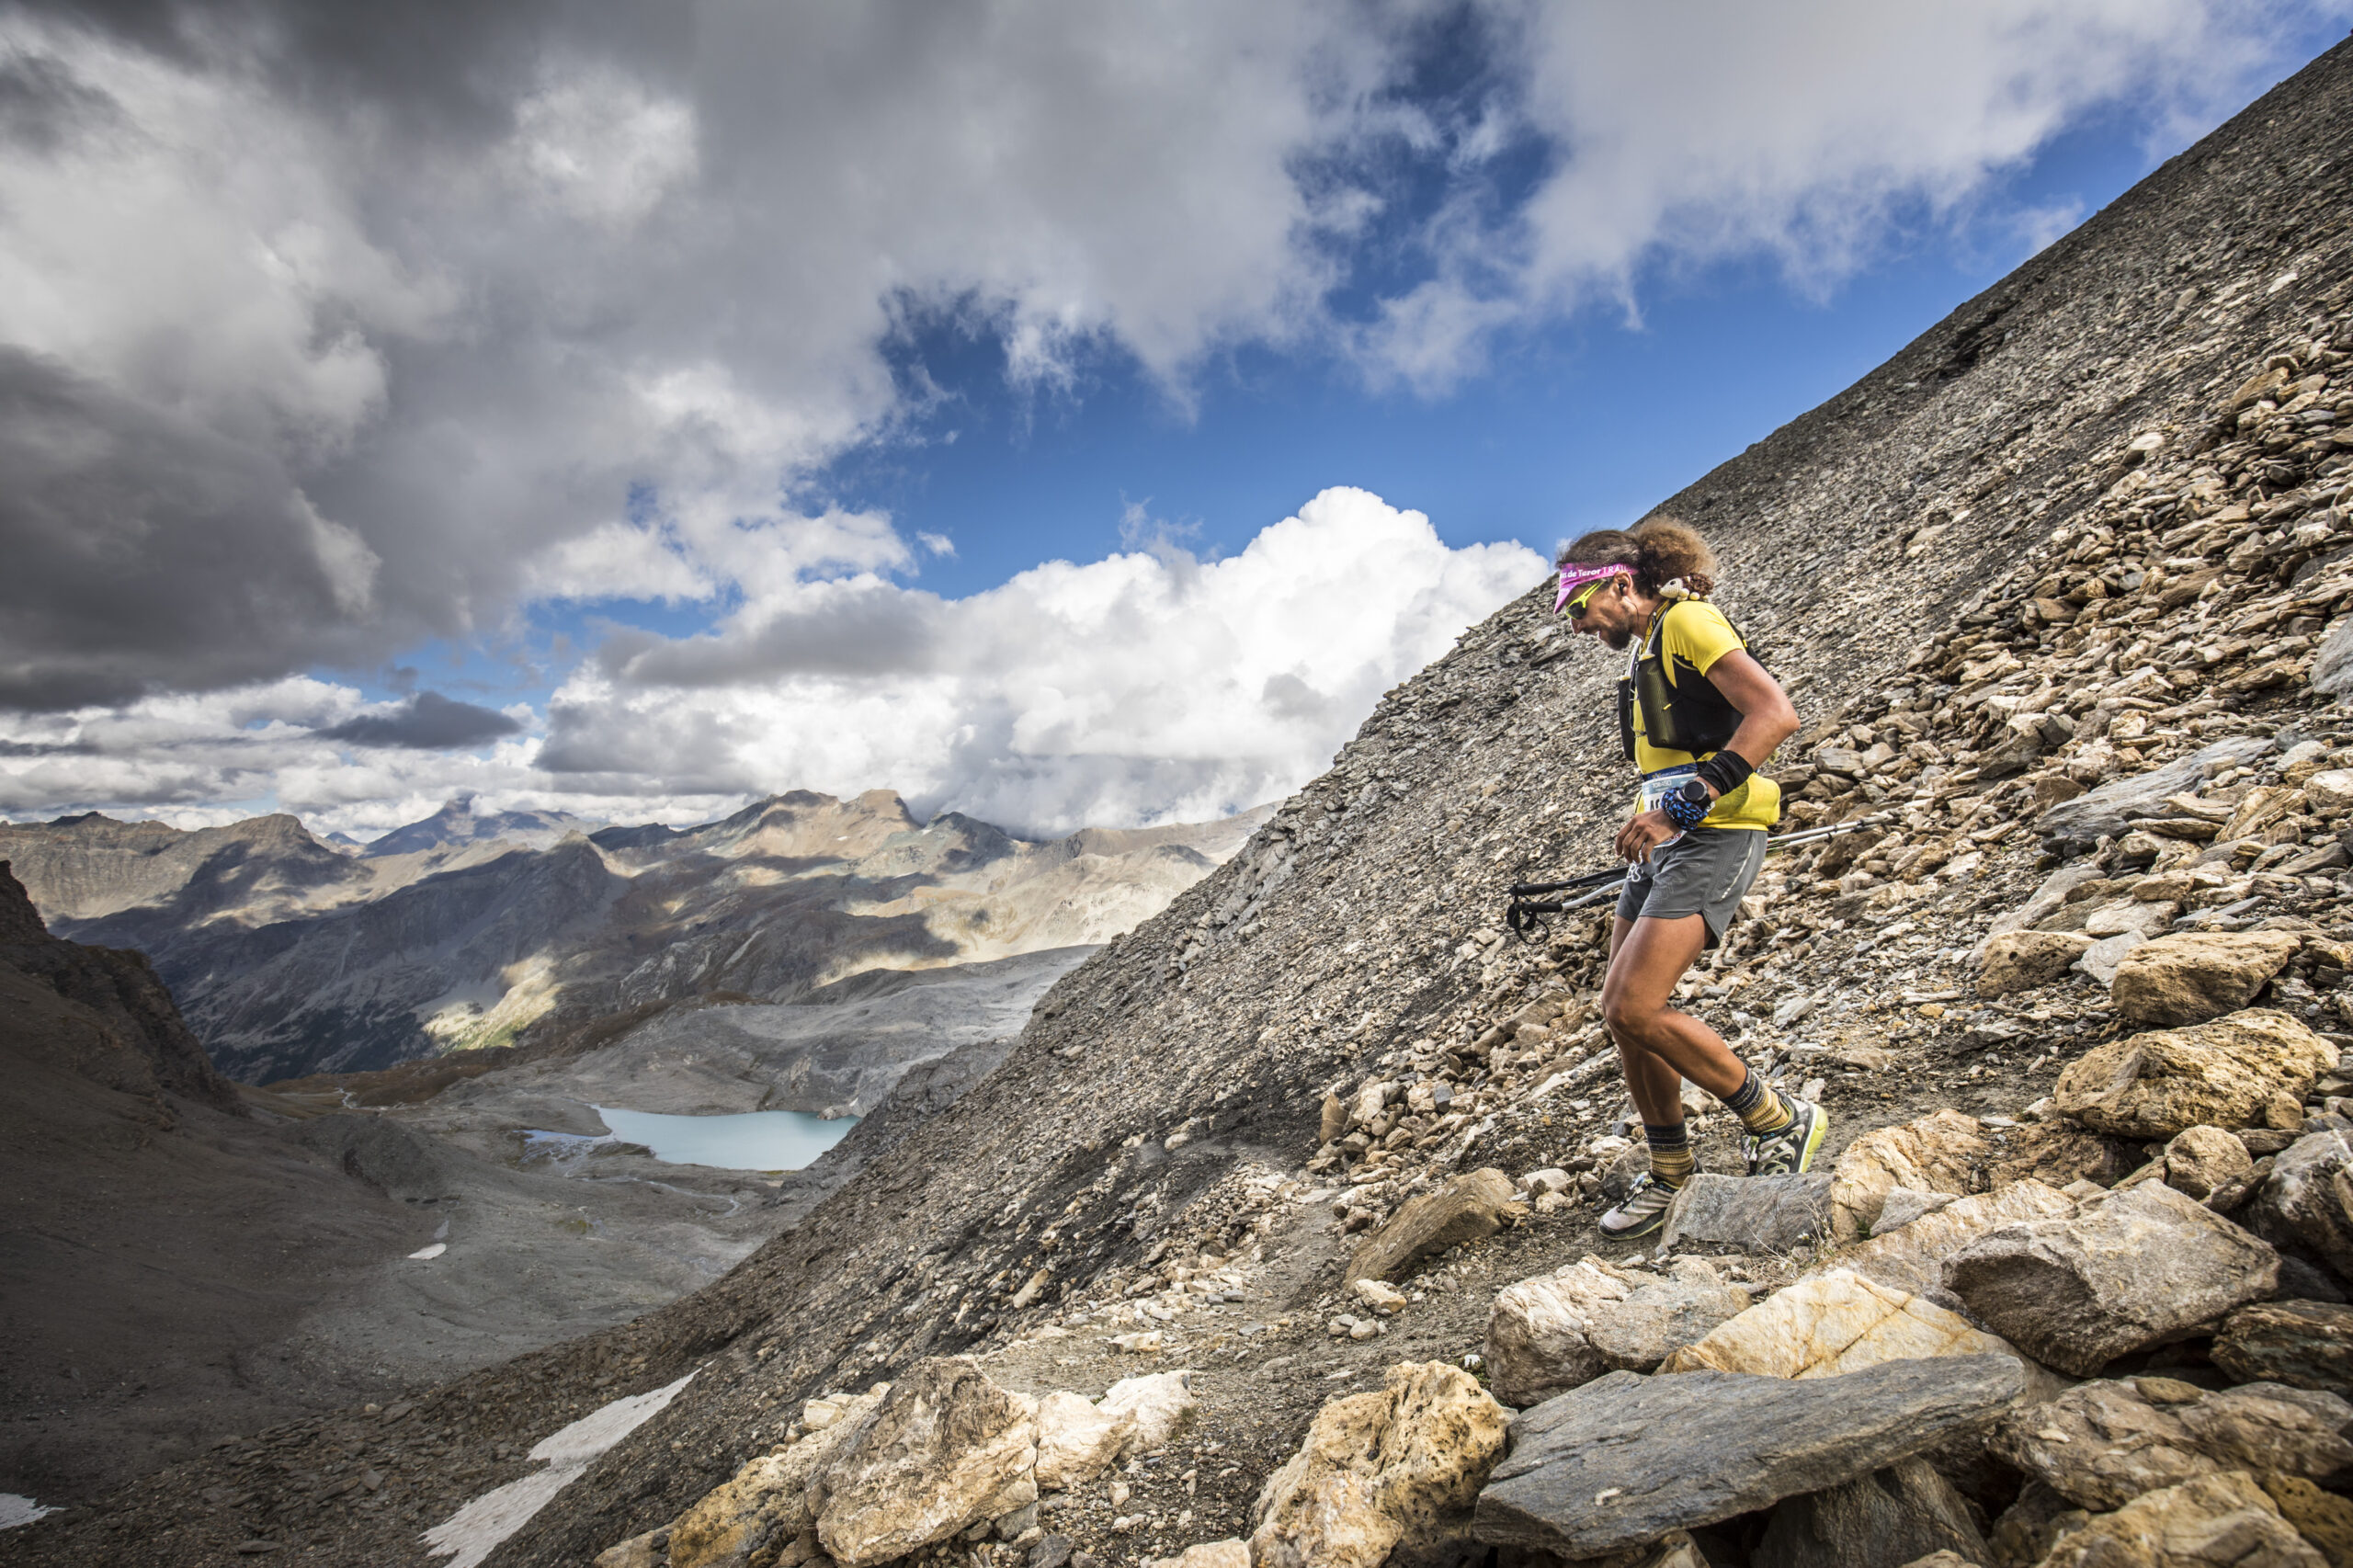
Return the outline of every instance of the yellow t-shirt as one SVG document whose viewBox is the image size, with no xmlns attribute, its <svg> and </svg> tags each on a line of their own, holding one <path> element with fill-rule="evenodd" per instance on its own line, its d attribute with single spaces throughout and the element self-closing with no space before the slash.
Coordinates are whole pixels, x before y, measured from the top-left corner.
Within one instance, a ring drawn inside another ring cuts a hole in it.
<svg viewBox="0 0 2353 1568">
<path fill-rule="evenodd" d="M 1658 630 L 1659 650 L 1673 683 L 1685 687 L 1703 676 L 1726 653 L 1746 645 L 1719 609 L 1700 599 L 1672 601 L 1662 612 L 1665 624 Z M 1780 792 L 1778 785 L 1756 771 L 1737 789 L 1720 798 L 1702 825 L 1721 828 L 1769 829 L 1779 820 Z M 1642 774 L 1694 764 L 1715 753 L 1692 753 L 1651 745 L 1644 733 L 1640 703 L 1634 712 L 1636 766 Z M 1648 635 L 1637 646 L 1637 657 L 1648 647 Z"/>
</svg>

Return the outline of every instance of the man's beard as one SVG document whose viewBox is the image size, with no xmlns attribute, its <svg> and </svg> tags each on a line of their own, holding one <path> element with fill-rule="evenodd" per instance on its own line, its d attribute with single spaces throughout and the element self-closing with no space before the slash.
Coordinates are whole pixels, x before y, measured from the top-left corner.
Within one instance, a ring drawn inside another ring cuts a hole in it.
<svg viewBox="0 0 2353 1568">
<path fill-rule="evenodd" d="M 1629 647 L 1633 638 L 1633 628 L 1622 627 L 1602 633 L 1602 639 L 1608 647 L 1615 651 L 1622 651 Z"/>
</svg>

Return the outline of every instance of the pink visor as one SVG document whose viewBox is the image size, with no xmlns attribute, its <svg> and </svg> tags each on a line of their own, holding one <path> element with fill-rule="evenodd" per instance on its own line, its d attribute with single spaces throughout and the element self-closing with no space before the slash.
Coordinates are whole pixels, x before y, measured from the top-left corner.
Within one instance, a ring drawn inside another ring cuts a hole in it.
<svg viewBox="0 0 2353 1568">
<path fill-rule="evenodd" d="M 1631 568 L 1622 563 L 1602 563 L 1592 565 L 1564 565 L 1560 569 L 1559 586 L 1555 606 L 1555 614 L 1561 613 L 1574 595 L 1586 585 L 1622 574 L 1630 574 Z"/>
</svg>

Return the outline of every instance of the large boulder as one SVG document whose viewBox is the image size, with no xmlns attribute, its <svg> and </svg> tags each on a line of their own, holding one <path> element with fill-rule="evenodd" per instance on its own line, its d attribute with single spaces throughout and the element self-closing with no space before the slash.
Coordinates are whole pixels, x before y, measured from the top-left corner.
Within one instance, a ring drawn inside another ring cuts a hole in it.
<svg viewBox="0 0 2353 1568">
<path fill-rule="evenodd" d="M 1980 998 L 1994 999 L 2053 983 L 2061 979 L 2094 943 L 2094 937 L 2076 932 L 2050 932 L 2029 929 L 2006 931 L 1989 937 L 1981 949 L 1982 967 L 1975 985 Z"/>
<path fill-rule="evenodd" d="M 2242 1307 L 2226 1320 L 2211 1348 L 2213 1361 L 2231 1376 L 2245 1381 L 2268 1381 L 2307 1390 L 2353 1392 L 2353 1306 L 2322 1301 L 2282 1300 Z"/>
<path fill-rule="evenodd" d="M 811 1478 L 816 1533 L 826 1554 L 848 1568 L 862 1568 L 898 1558 L 1036 1500 L 1037 1412 L 1036 1402 L 995 1385 L 967 1358 L 937 1358 L 919 1362 L 894 1383 L 878 1406 L 857 1424 L 843 1423 L 838 1446 Z"/>
<path fill-rule="evenodd" d="M 1870 1234 L 1889 1191 L 1899 1187 L 1921 1192 L 1966 1195 L 1984 1188 L 1984 1172 L 1995 1151 L 1977 1119 L 1958 1110 L 1943 1109 L 1906 1123 L 1875 1129 L 1858 1136 L 1838 1157 L 1833 1167 L 1829 1199 L 1833 1237 L 1847 1242 Z"/>
<path fill-rule="evenodd" d="M 2275 1156 L 2272 1169 L 2240 1215 L 2248 1226 L 2278 1246 L 2309 1252 L 2345 1278 L 2353 1279 L 2353 1142 L 2334 1129 L 2304 1134 Z"/>
<path fill-rule="evenodd" d="M 1484 1355 L 1495 1396 L 1513 1406 L 1527 1407 L 1597 1378 L 1611 1369 L 1588 1337 L 1595 1316 L 1604 1307 L 1623 1301 L 1635 1288 L 1631 1275 L 1589 1256 L 1550 1273 L 1517 1282 L 1498 1292 L 1491 1307 L 1484 1340 Z"/>
<path fill-rule="evenodd" d="M 2072 1218 L 2078 1209 L 2075 1199 L 2040 1180 L 2028 1179 L 1959 1199 L 1895 1229 L 1837 1253 L 1838 1266 L 1892 1290 L 1918 1297 L 1941 1290 L 1945 1264 L 1953 1255 L 1996 1228 L 2012 1222 Z"/>
<path fill-rule="evenodd" d="M 2063 1071 L 2052 1096 L 2059 1111 L 2098 1131 L 2143 1140 L 2167 1140 L 2200 1123 L 2233 1129 L 2255 1122 L 2276 1094 L 2301 1096 L 2336 1062 L 2338 1051 L 2312 1030 L 2284 1013 L 2257 1008 L 2190 1028 L 2147 1032 L 2099 1045 Z"/>
<path fill-rule="evenodd" d="M 1991 1231 L 1950 1257 L 1945 1270 L 1945 1286 L 1963 1301 L 1973 1319 L 2040 1360 L 2075 1376 L 2090 1376 L 2116 1356 L 2148 1347 L 2180 1331 L 2218 1320 L 2239 1306 L 2276 1293 L 2279 1257 L 2268 1244 L 2159 1182 L 2145 1182 L 2085 1202 L 2075 1218 L 2015 1222 Z"/>
<path fill-rule="evenodd" d="M 2161 937 L 2134 948 L 2119 964 L 2109 991 L 2118 1014 L 2126 1020 L 2165 1027 L 2203 1022 L 2245 1006 L 2295 953 L 2302 940 L 2293 934 L 2275 931 L 2188 932 Z"/>
<path fill-rule="evenodd" d="M 2062 1535 L 2036 1568 L 2327 1568 L 2326 1561 L 2282 1516 L 2279 1507 L 2248 1473 L 2234 1471 L 2199 1477 L 2136 1498 L 2113 1513 L 2097 1516 Z"/>
<path fill-rule="evenodd" d="M 1058 1390 L 1040 1398 L 1038 1412 L 1038 1457 L 1035 1468 L 1036 1483 L 1041 1492 L 1062 1491 L 1079 1484 L 1113 1464 L 1137 1431 L 1136 1416 L 1130 1411 L 1108 1411 L 1077 1393 Z"/>
<path fill-rule="evenodd" d="M 1525 1412 L 1513 1426 L 1513 1448 L 1479 1496 L 1473 1533 L 1490 1545 L 1535 1549 L 1572 1559 L 1603 1556 L 1802 1494 L 1824 1493 L 1989 1423 L 2021 1390 L 2019 1363 L 2008 1356 L 1984 1356 L 1888 1362 L 1836 1379 L 1794 1380 L 1702 1371 L 1649 1377 L 1617 1371 Z"/>
<path fill-rule="evenodd" d="M 1662 1251 L 1682 1246 L 1726 1246 L 1755 1254 L 1785 1254 L 1801 1244 L 1823 1240 L 1828 1233 L 1827 1193 L 1833 1177 L 1827 1171 L 1743 1178 L 1704 1173 L 1694 1176 L 1677 1194 L 1665 1217 L 1660 1242 Z"/>
<path fill-rule="evenodd" d="M 2205 1474 L 2238 1470 L 2284 1473 L 2334 1486 L 2348 1476 L 2353 1449 L 2342 1432 L 2353 1419 L 2353 1408 L 2335 1395 L 2259 1383 L 2211 1393 L 2174 1379 L 2144 1378 L 2130 1381 L 2097 1381 L 2078 1385 L 2040 1403 L 2014 1411 L 1995 1426 L 1988 1446 L 2008 1463 L 2039 1479 L 2078 1506 L 2111 1510 L 2145 1493 Z"/>
<path fill-rule="evenodd" d="M 1402 1562 L 1441 1555 L 1450 1544 L 1466 1544 L 1472 1509 L 1493 1465 L 1503 1453 L 1509 1415 L 1461 1369 L 1435 1362 L 1391 1367 L 1381 1390 L 1335 1399 L 1317 1413 L 1298 1452 L 1268 1476 L 1254 1508 L 1251 1561 L 1260 1568 L 1378 1568 L 1395 1553 Z"/>
<path fill-rule="evenodd" d="M 1188 1369 L 1127 1378 L 1109 1386 L 1098 1404 L 1102 1413 L 1131 1419 L 1136 1426 L 1123 1451 L 1130 1454 L 1165 1447 L 1191 1423 L 1198 1412 L 1199 1403 L 1191 1389 L 1193 1372 Z"/>
<path fill-rule="evenodd" d="M 1509 1176 L 1489 1166 L 1456 1177 L 1436 1191 L 1422 1194 L 1407 1201 L 1359 1246 L 1348 1265 L 1343 1283 L 1349 1286 L 1362 1277 L 1395 1282 L 1404 1278 L 1420 1261 L 1461 1243 L 1482 1239 L 1499 1229 L 1507 1206 L 1514 1202 L 1517 1189 Z"/>
<path fill-rule="evenodd" d="M 796 1542 L 802 1561 L 814 1555 L 814 1516 L 807 1494 L 808 1482 L 848 1434 L 881 1403 L 888 1385 L 879 1385 L 872 1392 L 838 1404 L 839 1421 L 745 1463 L 729 1482 L 707 1494 L 671 1526 L 667 1562 L 671 1568 L 700 1568 L 793 1555 Z"/>
<path fill-rule="evenodd" d="M 1899 1563 L 1913 1564 L 1931 1553 L 1945 1552 L 1956 1562 L 1980 1562 L 1988 1557 L 1986 1545 L 1958 1491 L 1925 1460 L 1913 1459 L 1824 1491 L 1789 1498 L 1775 1508 L 1750 1558 L 1753 1568 L 1883 1568 Z"/>
<path fill-rule="evenodd" d="M 1953 1312 L 1912 1294 L 1881 1286 L 1841 1267 L 1808 1276 L 1777 1292 L 1666 1358 L 1662 1370 L 1679 1374 L 1702 1369 L 1793 1379 L 1840 1375 L 1892 1360 L 1961 1355 L 2016 1354 L 2005 1341 L 1978 1330 Z"/>
<path fill-rule="evenodd" d="M 1723 1282 L 1699 1259 L 1678 1262 L 1676 1278 L 1665 1278 L 1623 1270 L 1590 1256 L 1542 1276 L 1518 1282 L 1497 1293 L 1487 1324 L 1484 1352 L 1494 1393 L 1510 1405 L 1528 1406 L 1614 1369 L 1649 1371 L 1668 1356 L 1749 1307 L 1748 1293 Z"/>
</svg>

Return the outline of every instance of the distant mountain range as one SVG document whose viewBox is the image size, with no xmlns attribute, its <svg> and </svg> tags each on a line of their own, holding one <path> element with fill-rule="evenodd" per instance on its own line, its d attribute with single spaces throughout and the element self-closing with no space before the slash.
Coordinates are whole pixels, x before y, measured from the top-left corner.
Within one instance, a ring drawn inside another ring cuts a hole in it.
<svg viewBox="0 0 2353 1568">
<path fill-rule="evenodd" d="M 889 790 L 846 800 L 799 790 L 761 801 L 722 821 L 681 831 L 655 824 L 595 830 L 560 812 L 476 814 L 461 800 L 354 853 L 317 839 L 290 814 L 191 831 L 94 814 L 0 827 L 0 846 L 53 932 L 78 941 L 146 951 L 220 1068 L 246 1083 L 383 1067 L 456 1047 L 543 1043 L 693 1000 L 784 1003 L 864 971 L 937 968 L 1103 943 L 1156 912 L 1232 854 L 1266 816 L 1262 810 L 1216 823 L 1138 830 L 1086 829 L 1062 839 L 1031 843 L 954 812 L 920 824 Z"/>
<path fill-rule="evenodd" d="M 597 824 L 564 812 L 519 811 L 475 814 L 469 798 L 461 797 L 449 801 L 430 817 L 396 828 L 362 847 L 362 853 L 373 858 L 502 841 L 531 847 L 548 847 L 572 833 L 591 833 Z"/>
</svg>

